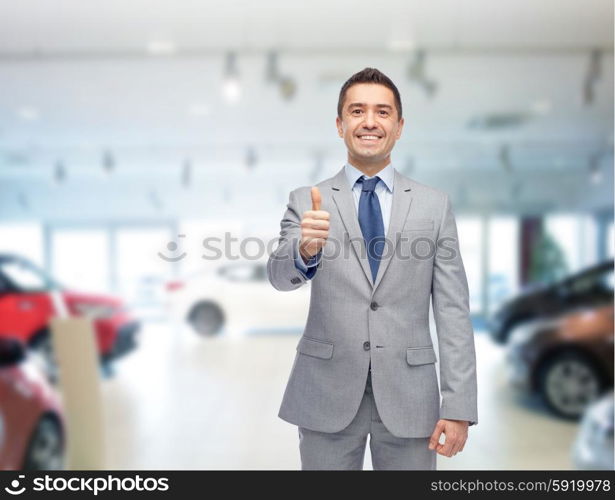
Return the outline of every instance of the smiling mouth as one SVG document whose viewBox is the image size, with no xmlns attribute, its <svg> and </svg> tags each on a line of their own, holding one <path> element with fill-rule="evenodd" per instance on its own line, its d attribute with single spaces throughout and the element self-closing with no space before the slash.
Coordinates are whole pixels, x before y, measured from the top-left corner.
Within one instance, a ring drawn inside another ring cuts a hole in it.
<svg viewBox="0 0 615 500">
<path fill-rule="evenodd" d="M 361 142 L 366 143 L 375 143 L 382 139 L 380 136 L 373 135 L 369 135 L 365 135 L 357 136 Z"/>
</svg>

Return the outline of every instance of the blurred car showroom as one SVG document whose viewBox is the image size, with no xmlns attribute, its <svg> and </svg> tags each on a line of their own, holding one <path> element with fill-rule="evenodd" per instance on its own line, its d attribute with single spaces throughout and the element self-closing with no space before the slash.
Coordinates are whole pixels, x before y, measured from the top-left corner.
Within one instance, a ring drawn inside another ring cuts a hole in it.
<svg viewBox="0 0 615 500">
<path fill-rule="evenodd" d="M 477 358 L 479 425 L 470 428 L 465 450 L 452 458 L 438 457 L 438 469 L 613 469 L 613 138 L 613 2 L 609 0 L 466 0 L 383 0 L 375 17 L 372 1 L 299 1 L 108 0 L 99 3 L 76 0 L 0 0 L 0 469 L 299 469 L 297 429 L 276 416 L 309 308 L 310 284 L 290 293 L 275 290 L 267 279 L 266 259 L 277 241 L 290 190 L 332 177 L 346 163 L 346 149 L 335 128 L 337 99 L 344 80 L 365 67 L 376 67 L 392 78 L 401 92 L 406 127 L 392 154 L 392 164 L 402 174 L 450 194 L 469 288 Z M 437 345 L 437 330 L 431 317 L 431 336 Z"/>
</svg>

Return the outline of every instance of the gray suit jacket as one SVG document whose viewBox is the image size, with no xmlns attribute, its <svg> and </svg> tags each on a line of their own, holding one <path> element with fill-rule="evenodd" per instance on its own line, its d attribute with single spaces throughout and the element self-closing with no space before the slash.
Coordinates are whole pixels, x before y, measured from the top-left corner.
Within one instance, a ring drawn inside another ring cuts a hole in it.
<svg viewBox="0 0 615 500">
<path fill-rule="evenodd" d="M 458 245 L 456 224 L 448 196 L 443 192 L 412 180 L 395 171 L 394 189 L 387 243 L 376 278 L 373 282 L 352 193 L 342 169 L 337 175 L 318 184 L 322 197 L 321 209 L 330 212 L 330 231 L 317 271 L 312 280 L 309 312 L 279 412 L 279 417 L 298 426 L 329 433 L 340 431 L 352 421 L 361 402 L 371 361 L 373 392 L 380 417 L 389 431 L 397 437 L 430 437 L 439 418 L 467 420 L 472 425 L 477 423 L 477 392 L 474 338 L 470 319 L 468 285 Z M 296 268 L 294 260 L 301 236 L 300 222 L 304 211 L 311 209 L 310 187 L 301 187 L 291 192 L 286 212 L 282 220 L 279 242 L 268 261 L 268 278 L 277 290 L 291 291 L 305 285 L 307 278 Z M 439 355 L 434 351 L 429 330 L 430 294 L 432 299 L 438 339 Z M 437 381 L 436 364 L 440 371 L 440 389 Z"/>
</svg>

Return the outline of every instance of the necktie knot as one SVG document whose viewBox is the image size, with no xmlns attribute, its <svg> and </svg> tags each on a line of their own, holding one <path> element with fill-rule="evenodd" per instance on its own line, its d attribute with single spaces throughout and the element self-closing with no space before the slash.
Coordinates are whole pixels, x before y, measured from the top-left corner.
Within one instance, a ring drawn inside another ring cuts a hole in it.
<svg viewBox="0 0 615 500">
<path fill-rule="evenodd" d="M 376 177 L 370 179 L 366 179 L 363 175 L 356 181 L 362 184 L 362 191 L 367 192 L 374 192 L 375 188 L 377 184 L 380 179 L 377 175 Z"/>
</svg>

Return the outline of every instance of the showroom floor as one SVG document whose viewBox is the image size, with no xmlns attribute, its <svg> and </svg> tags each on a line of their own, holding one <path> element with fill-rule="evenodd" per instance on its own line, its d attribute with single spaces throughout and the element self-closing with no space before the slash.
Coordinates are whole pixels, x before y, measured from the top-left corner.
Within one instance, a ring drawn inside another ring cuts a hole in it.
<svg viewBox="0 0 615 500">
<path fill-rule="evenodd" d="M 103 381 L 108 469 L 300 469 L 297 428 L 279 419 L 277 413 L 294 356 L 298 335 L 261 335 L 244 338 L 200 338 L 186 329 L 151 322 L 143 328 L 140 349 L 119 362 L 114 377 Z M 493 345 L 487 336 L 479 332 L 476 336 L 479 385 L 479 425 L 470 428 L 469 438 L 464 451 L 453 458 L 438 457 L 438 469 L 571 469 L 570 449 L 578 425 L 554 418 L 533 398 L 523 396 L 510 389 L 506 381 L 501 348 Z M 365 469 L 372 468 L 368 449 L 365 460 Z"/>
</svg>

